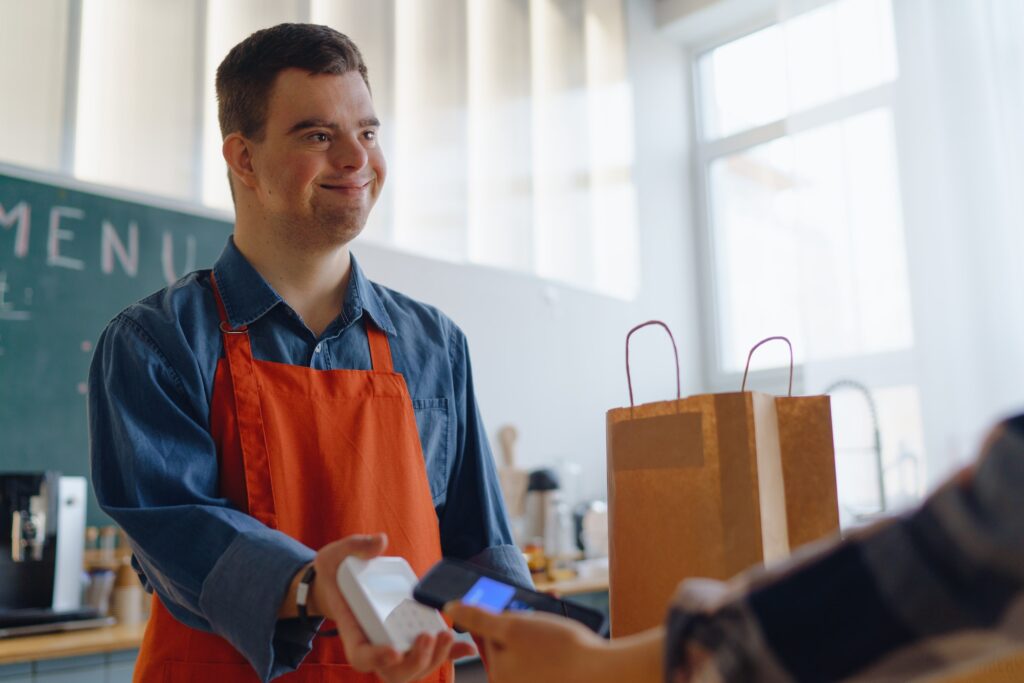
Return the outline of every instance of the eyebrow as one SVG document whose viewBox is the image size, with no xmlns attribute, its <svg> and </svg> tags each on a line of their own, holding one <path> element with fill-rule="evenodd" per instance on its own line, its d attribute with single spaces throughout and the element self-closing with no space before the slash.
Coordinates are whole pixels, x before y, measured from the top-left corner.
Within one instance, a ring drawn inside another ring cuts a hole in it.
<svg viewBox="0 0 1024 683">
<path fill-rule="evenodd" d="M 288 130 L 288 135 L 305 129 L 314 128 L 327 128 L 336 131 L 341 127 L 336 123 L 330 122 L 323 119 L 313 118 L 302 120 L 295 124 Z M 368 117 L 358 121 L 358 128 L 376 127 L 380 128 L 380 120 L 375 117 Z"/>
</svg>

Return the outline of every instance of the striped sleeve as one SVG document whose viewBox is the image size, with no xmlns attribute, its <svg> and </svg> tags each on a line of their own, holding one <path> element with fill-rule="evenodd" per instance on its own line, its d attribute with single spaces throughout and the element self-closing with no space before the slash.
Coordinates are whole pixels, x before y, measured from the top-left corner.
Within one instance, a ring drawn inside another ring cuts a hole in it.
<svg viewBox="0 0 1024 683">
<path fill-rule="evenodd" d="M 978 462 L 932 494 L 918 509 L 849 535 L 840 542 L 828 541 L 801 550 L 783 565 L 748 571 L 727 584 L 693 579 L 681 584 L 667 619 L 666 681 L 781 683 L 809 681 L 900 681 L 1001 657 L 1024 646 L 1024 415 L 1002 423 L 990 433 Z"/>
</svg>

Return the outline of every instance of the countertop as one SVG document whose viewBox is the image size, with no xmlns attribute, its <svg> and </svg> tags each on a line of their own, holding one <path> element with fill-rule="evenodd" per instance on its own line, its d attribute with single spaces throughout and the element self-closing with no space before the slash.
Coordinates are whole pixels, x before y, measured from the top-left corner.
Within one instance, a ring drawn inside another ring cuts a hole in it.
<svg viewBox="0 0 1024 683">
<path fill-rule="evenodd" d="M 140 647 L 145 627 L 145 623 L 128 626 L 119 625 L 68 632 L 0 639 L 0 664 L 61 658 L 133 649 Z"/>
<path fill-rule="evenodd" d="M 576 594 L 609 591 L 608 577 L 603 578 L 573 579 L 554 581 L 535 580 L 535 587 L 537 591 L 551 594 L 557 597 L 568 596 Z"/>
</svg>

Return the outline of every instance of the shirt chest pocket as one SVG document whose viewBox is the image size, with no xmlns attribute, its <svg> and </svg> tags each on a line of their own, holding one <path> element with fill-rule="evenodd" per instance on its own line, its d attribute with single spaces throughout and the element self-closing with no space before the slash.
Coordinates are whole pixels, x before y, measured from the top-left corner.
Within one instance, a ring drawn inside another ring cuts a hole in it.
<svg viewBox="0 0 1024 683">
<path fill-rule="evenodd" d="M 446 492 L 453 447 L 452 434 L 449 423 L 449 406 L 447 398 L 435 398 L 433 399 L 412 399 L 413 407 L 425 463 L 427 476 L 435 506 L 443 503 Z"/>
</svg>

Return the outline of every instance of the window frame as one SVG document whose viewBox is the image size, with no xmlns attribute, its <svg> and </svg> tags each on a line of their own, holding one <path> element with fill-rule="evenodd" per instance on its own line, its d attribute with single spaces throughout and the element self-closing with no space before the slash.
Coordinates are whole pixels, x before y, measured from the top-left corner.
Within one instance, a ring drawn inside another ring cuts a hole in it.
<svg viewBox="0 0 1024 683">
<path fill-rule="evenodd" d="M 773 12 L 760 12 L 690 45 L 688 51 L 690 75 L 690 168 L 697 241 L 699 307 L 703 330 L 702 340 L 705 350 L 704 381 L 710 391 L 739 391 L 744 372 L 725 371 L 720 349 L 723 312 L 718 299 L 720 277 L 717 268 L 716 235 L 711 206 L 710 165 L 716 160 L 780 139 L 881 108 L 893 111 L 898 73 L 894 80 L 832 100 L 770 122 L 712 139 L 704 137 L 707 126 L 703 101 L 700 60 L 713 50 L 757 32 L 786 22 Z M 873 389 L 909 384 L 919 386 L 916 370 L 916 336 L 910 346 L 899 350 L 868 353 L 805 362 L 795 361 L 793 368 L 793 395 L 822 391 L 821 379 L 855 378 Z M 788 367 L 750 370 L 746 387 L 778 395 L 786 394 L 790 375 Z M 826 0 L 806 7 L 809 11 L 835 0 Z M 900 188 L 901 208 L 903 193 Z M 750 340 L 751 346 L 759 340 Z"/>
</svg>

